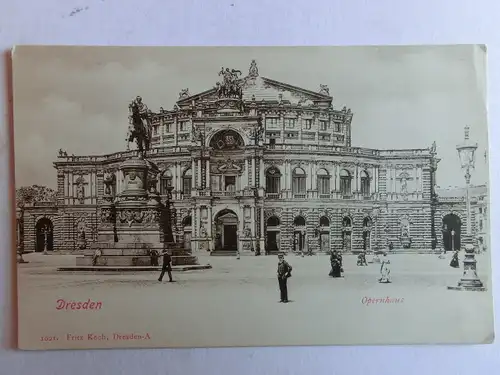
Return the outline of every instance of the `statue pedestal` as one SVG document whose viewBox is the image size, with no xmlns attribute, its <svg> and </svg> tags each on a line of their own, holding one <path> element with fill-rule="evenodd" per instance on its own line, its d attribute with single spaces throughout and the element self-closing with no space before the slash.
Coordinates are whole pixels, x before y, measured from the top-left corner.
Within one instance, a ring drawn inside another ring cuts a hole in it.
<svg viewBox="0 0 500 375">
<path fill-rule="evenodd" d="M 148 192 L 148 175 L 154 172 L 155 165 L 140 158 L 132 158 L 122 163 L 120 169 L 125 178 L 125 189 L 119 194 L 114 204 L 111 196 L 105 196 L 101 207 L 101 221 L 98 231 L 98 241 L 92 245 L 89 250 L 84 251 L 84 256 L 76 259 L 76 266 L 109 266 L 114 267 L 151 266 L 152 262 L 151 251 L 156 250 L 158 254 L 165 250 L 169 251 L 172 256 L 172 265 L 198 265 L 197 257 L 193 256 L 184 250 L 182 245 L 171 242 L 172 235 L 171 228 L 167 225 L 171 222 L 165 219 L 164 213 L 167 209 L 160 201 L 159 196 L 154 189 L 155 181 L 151 184 L 153 188 Z"/>
</svg>

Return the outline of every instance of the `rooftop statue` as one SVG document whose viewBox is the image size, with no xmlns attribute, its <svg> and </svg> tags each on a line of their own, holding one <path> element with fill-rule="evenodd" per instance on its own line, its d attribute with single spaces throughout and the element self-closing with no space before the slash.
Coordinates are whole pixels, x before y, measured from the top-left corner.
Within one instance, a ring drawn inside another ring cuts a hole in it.
<svg viewBox="0 0 500 375">
<path fill-rule="evenodd" d="M 217 94 L 219 98 L 232 98 L 241 99 L 243 94 L 241 84 L 241 80 L 237 78 L 243 73 L 241 71 L 222 67 L 218 75 L 223 77 L 223 81 L 216 84 Z"/>
</svg>

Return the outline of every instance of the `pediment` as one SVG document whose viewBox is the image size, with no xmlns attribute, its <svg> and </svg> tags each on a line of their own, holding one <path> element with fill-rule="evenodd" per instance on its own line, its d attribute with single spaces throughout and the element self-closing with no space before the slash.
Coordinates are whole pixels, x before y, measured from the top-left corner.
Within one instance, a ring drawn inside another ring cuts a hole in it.
<svg viewBox="0 0 500 375">
<path fill-rule="evenodd" d="M 321 84 L 317 92 L 267 78 L 263 77 L 252 77 L 248 76 L 239 80 L 243 91 L 243 101 L 248 102 L 256 101 L 257 102 L 274 102 L 278 103 L 283 102 L 298 105 L 308 106 L 318 102 L 331 102 L 332 98 L 329 94 L 328 88 Z M 216 89 L 213 88 L 197 94 L 183 98 L 177 102 L 179 106 L 185 105 L 193 101 L 198 102 L 212 102 L 218 99 Z"/>
</svg>

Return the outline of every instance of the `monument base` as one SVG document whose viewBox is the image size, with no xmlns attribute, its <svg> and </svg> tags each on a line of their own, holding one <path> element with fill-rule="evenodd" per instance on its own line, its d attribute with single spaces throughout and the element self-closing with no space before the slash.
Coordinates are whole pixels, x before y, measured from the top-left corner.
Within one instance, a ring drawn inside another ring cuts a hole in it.
<svg viewBox="0 0 500 375">
<path fill-rule="evenodd" d="M 177 266 L 198 265 L 198 258 L 188 253 L 181 247 L 174 243 L 168 244 L 159 244 L 155 245 L 144 243 L 133 243 L 129 244 L 113 243 L 94 243 L 90 250 L 85 250 L 83 256 L 76 258 L 76 266 L 102 266 L 125 267 L 137 267 L 152 266 L 150 251 L 156 250 L 159 254 L 166 249 L 170 252 L 172 261 L 172 266 Z M 96 250 L 100 250 L 101 254 L 94 262 L 94 255 Z M 162 257 L 158 257 L 159 265 L 162 261 Z"/>
<path fill-rule="evenodd" d="M 485 287 L 480 287 L 462 286 L 455 286 L 457 287 L 448 286 L 448 290 L 463 291 L 487 291 L 487 288 Z"/>
</svg>

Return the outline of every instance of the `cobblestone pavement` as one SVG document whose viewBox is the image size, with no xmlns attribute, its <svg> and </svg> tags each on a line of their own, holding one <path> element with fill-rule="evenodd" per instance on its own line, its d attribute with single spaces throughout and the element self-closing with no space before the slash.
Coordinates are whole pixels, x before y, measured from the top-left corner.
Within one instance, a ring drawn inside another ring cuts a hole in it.
<svg viewBox="0 0 500 375">
<path fill-rule="evenodd" d="M 446 287 L 456 285 L 463 271 L 449 267 L 450 256 L 442 260 L 435 255 L 391 255 L 393 284 L 377 283 L 380 265 L 371 263 L 366 267 L 356 267 L 356 256 L 344 256 L 345 277 L 341 279 L 328 278 L 329 258 L 325 256 L 300 257 L 288 256 L 287 260 L 293 267 L 293 275 L 289 282 L 289 292 L 292 303 L 280 305 L 276 274 L 277 257 L 273 256 L 235 258 L 200 256 L 200 264 L 211 264 L 213 269 L 173 273 L 176 283 L 157 282 L 158 272 L 122 273 L 71 273 L 54 271 L 57 266 L 74 264 L 74 256 L 44 256 L 40 254 L 31 254 L 24 257 L 31 263 L 19 265 L 20 313 L 20 341 L 46 348 L 70 346 L 74 348 L 115 346 L 126 347 L 149 346 L 243 346 L 382 343 L 487 341 L 492 330 L 492 310 L 489 292 L 449 292 Z M 56 310 L 57 300 L 84 301 L 102 301 L 101 310 L 87 311 Z M 96 342 L 87 340 L 65 341 L 66 334 L 83 334 L 91 332 L 105 332 L 109 340 Z M 140 341 L 135 340 L 117 341 L 110 338 L 115 332 L 133 333 L 150 332 L 151 339 Z M 478 272 L 483 282 L 489 285 L 488 256 L 478 255 Z M 387 298 L 404 299 L 396 304 L 365 304 L 366 298 Z M 56 342 L 38 342 L 43 335 L 59 337 Z"/>
</svg>

